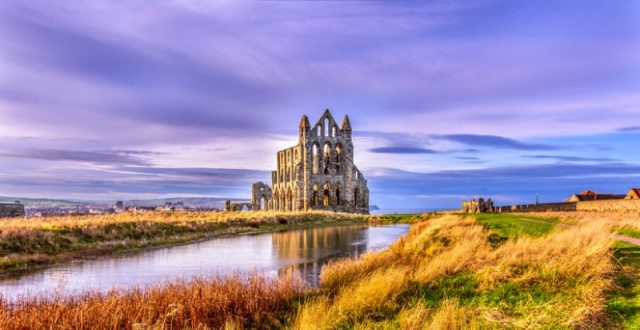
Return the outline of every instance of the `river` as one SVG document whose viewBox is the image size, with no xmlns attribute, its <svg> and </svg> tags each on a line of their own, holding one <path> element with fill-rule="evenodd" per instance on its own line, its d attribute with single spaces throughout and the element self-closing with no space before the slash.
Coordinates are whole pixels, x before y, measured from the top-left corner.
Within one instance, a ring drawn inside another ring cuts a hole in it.
<svg viewBox="0 0 640 330">
<path fill-rule="evenodd" d="M 18 277 L 0 280 L 0 295 L 9 302 L 21 297 L 44 297 L 76 295 L 88 290 L 105 292 L 111 289 L 127 289 L 179 279 L 188 279 L 194 276 L 213 276 L 256 271 L 269 276 L 276 276 L 286 272 L 297 271 L 312 286 L 318 285 L 321 268 L 328 261 L 344 257 L 359 258 L 363 253 L 385 248 L 408 231 L 409 225 L 400 224 L 383 226 L 351 225 L 327 226 L 281 232 L 210 239 L 205 241 L 138 252 L 64 263 Z"/>
</svg>

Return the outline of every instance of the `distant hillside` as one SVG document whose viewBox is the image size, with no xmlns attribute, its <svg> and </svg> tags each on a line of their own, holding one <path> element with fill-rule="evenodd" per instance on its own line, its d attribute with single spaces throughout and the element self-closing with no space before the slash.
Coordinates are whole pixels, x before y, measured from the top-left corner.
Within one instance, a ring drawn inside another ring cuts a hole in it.
<svg viewBox="0 0 640 330">
<path fill-rule="evenodd" d="M 224 208 L 224 201 L 231 198 L 211 197 L 186 197 L 182 198 L 164 198 L 160 199 L 130 200 L 123 200 L 125 206 L 160 206 L 168 202 L 174 203 L 181 202 L 187 207 L 204 208 Z M 72 206 L 95 205 L 113 205 L 117 200 L 102 200 L 98 201 L 94 200 L 73 200 L 57 199 L 35 198 L 10 197 L 0 196 L 0 202 L 8 202 L 19 201 L 28 207 L 55 206 Z M 235 201 L 239 199 L 231 199 Z"/>
<path fill-rule="evenodd" d="M 10 202 L 19 201 L 28 207 L 41 206 L 73 206 L 87 204 L 107 204 L 109 203 L 104 201 L 100 202 L 83 201 L 73 200 L 52 199 L 40 198 L 32 198 L 14 197 L 10 197 L 0 196 L 0 202 Z"/>
</svg>

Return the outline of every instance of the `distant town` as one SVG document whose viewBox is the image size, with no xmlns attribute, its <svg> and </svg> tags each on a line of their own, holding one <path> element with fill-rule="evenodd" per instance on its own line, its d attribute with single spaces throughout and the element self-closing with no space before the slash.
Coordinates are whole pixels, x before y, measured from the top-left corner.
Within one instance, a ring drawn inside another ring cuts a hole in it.
<svg viewBox="0 0 640 330">
<path fill-rule="evenodd" d="M 64 215 L 112 214 L 116 213 L 131 212 L 136 213 L 158 211 L 223 211 L 226 199 L 222 198 L 188 198 L 145 200 L 116 201 L 114 202 L 57 200 L 41 199 L 24 199 L 0 197 L 0 218 L 5 217 L 40 217 Z"/>
</svg>

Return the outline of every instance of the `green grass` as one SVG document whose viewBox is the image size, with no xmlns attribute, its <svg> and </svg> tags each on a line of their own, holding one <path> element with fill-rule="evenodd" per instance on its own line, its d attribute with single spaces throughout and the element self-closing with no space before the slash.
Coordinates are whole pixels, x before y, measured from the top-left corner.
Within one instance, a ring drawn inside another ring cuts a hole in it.
<svg viewBox="0 0 640 330">
<path fill-rule="evenodd" d="M 614 246 L 614 256 L 619 262 L 623 270 L 616 280 L 617 290 L 611 293 L 611 297 L 607 305 L 609 313 L 615 322 L 622 325 L 626 329 L 640 329 L 640 284 L 638 280 L 640 277 L 640 247 L 626 242 L 616 242 Z"/>
<path fill-rule="evenodd" d="M 546 234 L 554 228 L 559 221 L 554 218 L 534 216 L 527 216 L 507 214 L 475 214 L 476 222 L 482 225 L 486 229 L 498 236 L 491 238 L 493 244 L 508 238 L 516 238 L 522 236 L 527 236 L 538 237 Z M 522 219 L 530 219 L 535 221 L 527 221 Z"/>
<path fill-rule="evenodd" d="M 383 215 L 372 216 L 380 222 L 378 223 L 386 224 L 409 223 L 415 223 L 413 222 L 424 220 L 423 216 L 419 214 L 387 214 Z"/>
<path fill-rule="evenodd" d="M 614 323 L 625 329 L 640 329 L 640 246 L 624 242 L 616 242 L 613 248 L 614 256 L 619 261 L 619 267 L 623 268 L 622 274 L 616 278 L 617 290 L 611 293 L 607 307 L 611 318 Z M 475 214 L 476 221 L 494 234 L 488 238 L 495 245 L 509 238 L 515 238 L 523 235 L 536 237 L 544 235 L 554 228 L 558 221 L 554 218 L 505 214 Z M 493 302 L 507 303 L 512 304 L 530 299 L 536 300 L 545 298 L 544 292 L 525 292 L 519 288 L 503 287 L 477 297 L 489 305 Z M 640 238 L 640 231 L 632 229 L 619 227 L 613 228 L 613 232 L 629 237 Z M 520 220 L 523 218 L 534 220 L 538 222 Z"/>
<path fill-rule="evenodd" d="M 618 227 L 614 227 L 612 230 L 612 231 L 621 235 L 627 236 L 635 238 L 640 239 L 640 230 L 637 230 L 628 228 Z"/>
</svg>

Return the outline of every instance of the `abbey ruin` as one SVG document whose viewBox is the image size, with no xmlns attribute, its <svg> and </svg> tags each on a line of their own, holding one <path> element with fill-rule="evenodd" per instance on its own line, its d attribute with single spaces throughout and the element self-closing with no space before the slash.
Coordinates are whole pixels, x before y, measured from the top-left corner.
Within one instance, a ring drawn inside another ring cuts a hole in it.
<svg viewBox="0 0 640 330">
<path fill-rule="evenodd" d="M 348 116 L 345 116 L 339 127 L 328 108 L 312 127 L 306 115 L 302 116 L 299 126 L 299 142 L 294 146 L 277 152 L 277 169 L 271 173 L 272 186 L 259 182 L 252 184 L 252 209 L 259 210 L 294 211 L 317 210 L 327 210 L 357 213 L 369 213 L 369 192 L 365 178 L 353 163 L 354 148 L 352 141 L 352 129 Z"/>
</svg>

